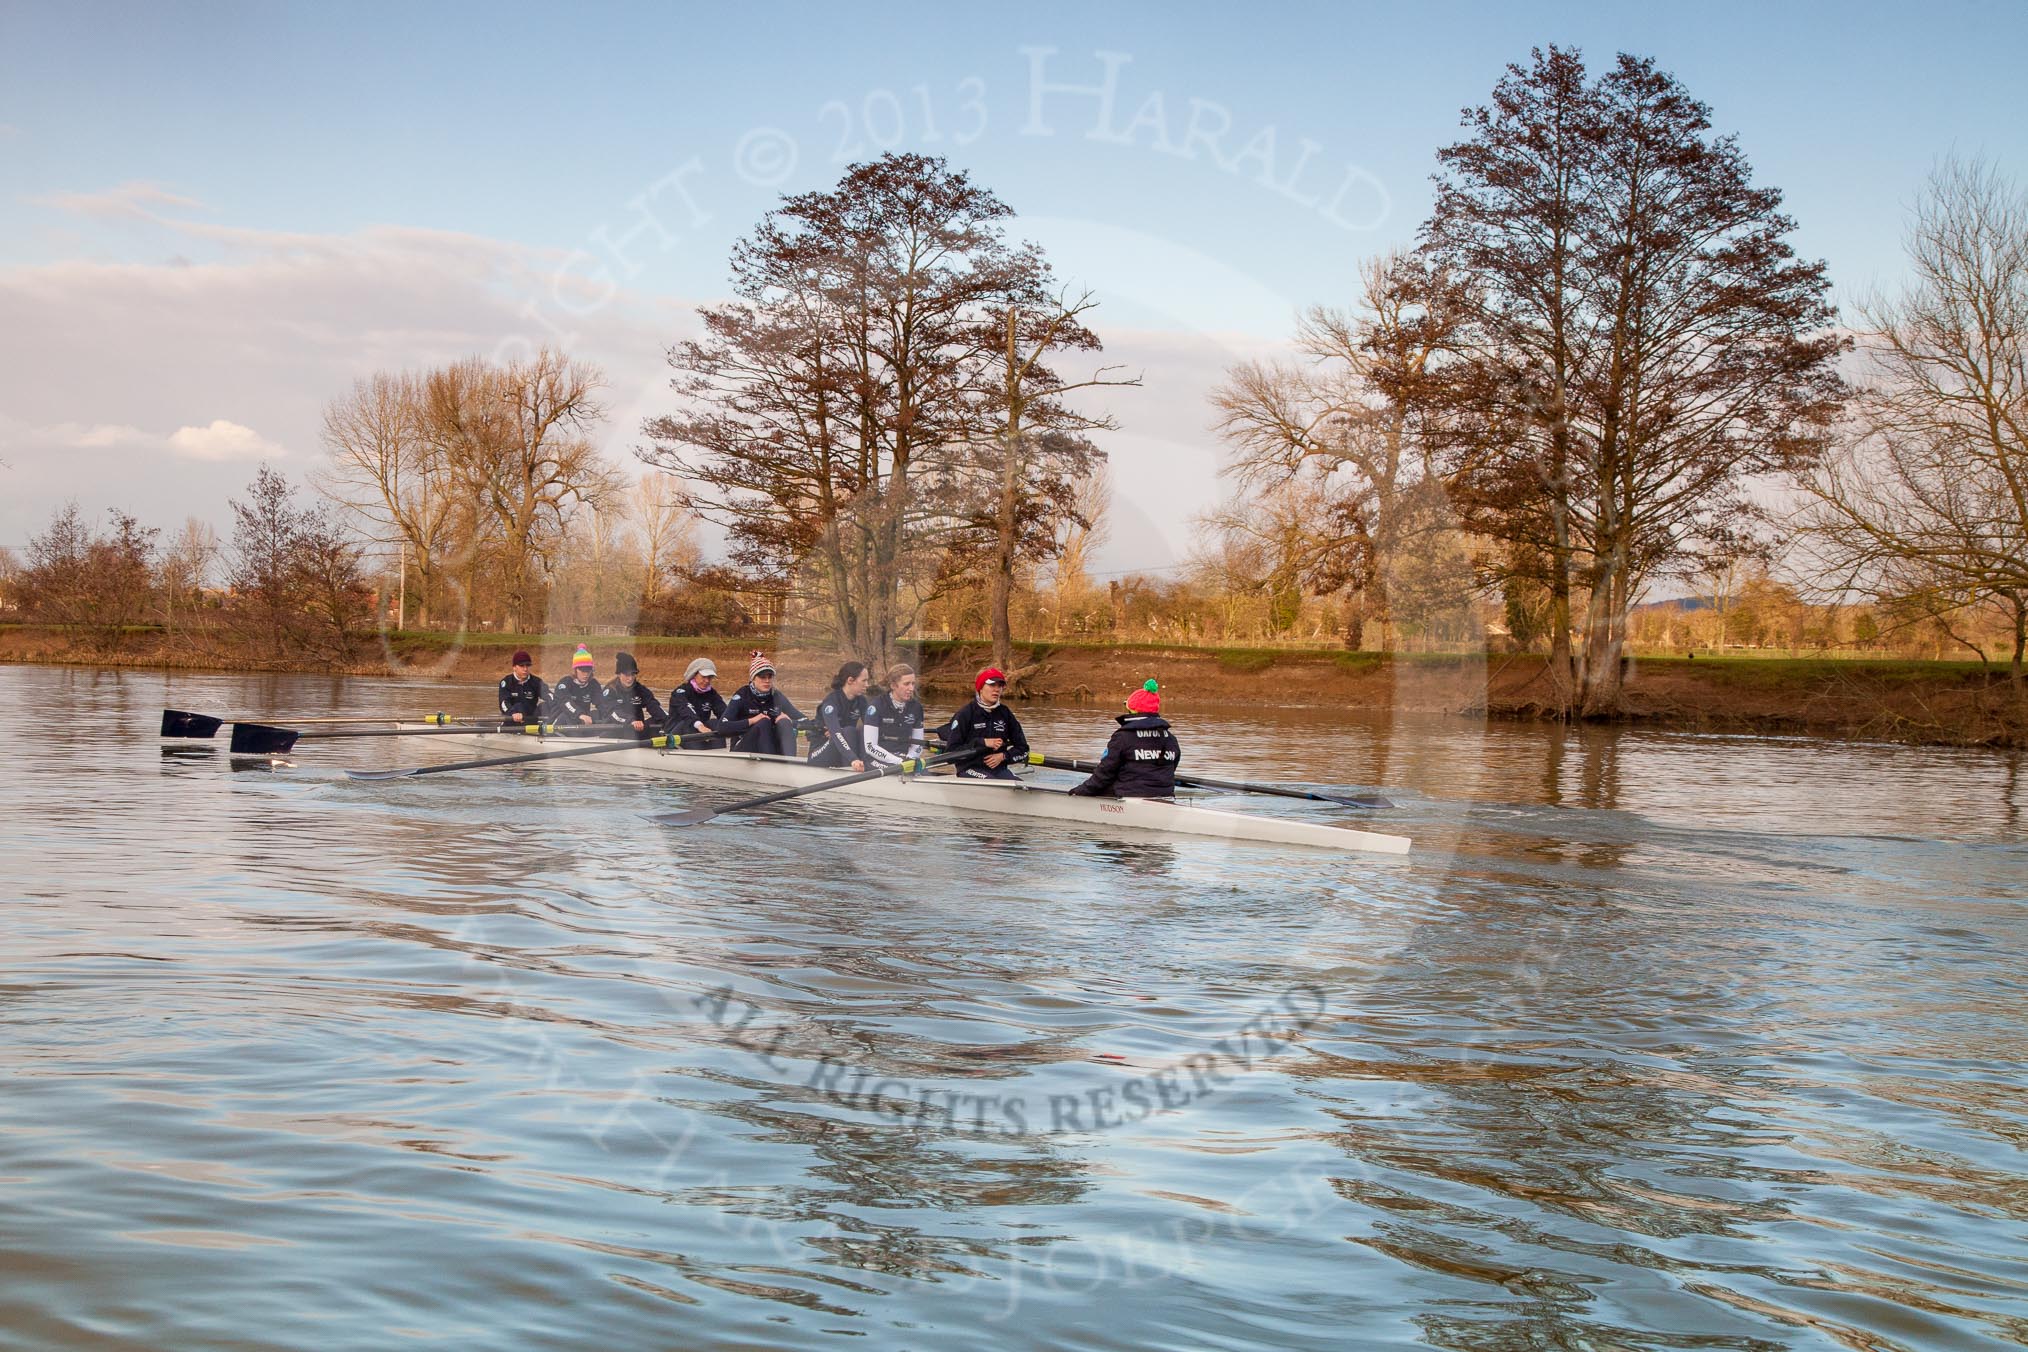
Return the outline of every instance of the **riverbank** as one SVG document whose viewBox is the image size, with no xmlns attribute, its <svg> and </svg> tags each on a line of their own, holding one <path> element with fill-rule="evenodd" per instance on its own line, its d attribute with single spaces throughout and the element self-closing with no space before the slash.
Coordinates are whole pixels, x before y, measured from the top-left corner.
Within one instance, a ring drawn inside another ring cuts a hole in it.
<svg viewBox="0 0 2028 1352">
<path fill-rule="evenodd" d="M 1541 655 L 1433 655 L 1121 644 L 1017 644 L 1022 698 L 1089 702 L 1110 710 L 1146 678 L 1159 679 L 1172 709 L 1205 714 L 1241 701 L 1531 720 L 1549 716 L 1546 661 Z M 1729 657 L 1722 659 L 1638 658 L 1629 672 L 1626 722 L 1675 729 L 1886 740 L 1938 745 L 2028 746 L 2028 709 L 2002 670 L 1973 663 Z M 461 704 L 477 705 L 518 646 L 537 654 L 538 670 L 553 677 L 565 673 L 575 637 L 404 633 L 371 638 L 346 663 L 249 661 L 181 638 L 141 630 L 112 647 L 53 628 L 0 625 L 0 661 L 195 670 L 281 670 L 405 677 L 463 690 Z M 726 673 L 728 690 L 744 678 L 751 638 L 626 638 L 592 639 L 603 676 L 621 646 L 633 652 L 658 691 L 674 683 L 691 657 L 707 654 Z M 917 650 L 932 703 L 954 703 L 969 695 L 972 674 L 989 660 L 988 644 L 930 641 Z M 773 651 L 793 695 L 814 697 L 837 660 L 834 653 L 791 648 Z"/>
</svg>

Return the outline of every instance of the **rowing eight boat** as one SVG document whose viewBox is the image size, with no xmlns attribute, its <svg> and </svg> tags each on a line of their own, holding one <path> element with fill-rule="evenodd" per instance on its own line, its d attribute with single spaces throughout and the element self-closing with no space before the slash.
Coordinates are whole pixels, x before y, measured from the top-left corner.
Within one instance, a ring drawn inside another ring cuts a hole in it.
<svg viewBox="0 0 2028 1352">
<path fill-rule="evenodd" d="M 919 816 L 930 812 L 979 813 L 1071 823 L 1109 835 L 1171 834 L 1359 852 L 1407 853 L 1409 838 L 1309 822 L 1208 809 L 1165 800 L 1074 797 L 1063 791 L 1022 782 L 919 775 L 888 777 L 836 788 L 836 796 L 871 808 L 898 809 Z M 802 787 L 836 778 L 845 772 L 811 766 L 799 760 L 724 751 L 667 751 L 639 746 L 595 757 L 600 768 L 624 768 L 660 777 L 785 788 Z M 511 733 L 474 736 L 467 745 L 528 750 L 528 739 Z M 566 763 L 589 767 L 591 760 L 573 759 Z"/>
</svg>

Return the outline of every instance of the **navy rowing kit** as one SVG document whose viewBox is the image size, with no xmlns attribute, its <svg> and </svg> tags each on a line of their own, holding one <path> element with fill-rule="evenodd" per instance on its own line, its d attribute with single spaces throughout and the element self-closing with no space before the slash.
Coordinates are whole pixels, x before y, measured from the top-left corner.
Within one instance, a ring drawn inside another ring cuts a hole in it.
<svg viewBox="0 0 2028 1352">
<path fill-rule="evenodd" d="M 659 701 L 647 685 L 637 678 L 628 686 L 616 677 L 604 687 L 601 699 L 602 721 L 609 724 L 628 725 L 636 721 L 644 722 L 643 735 L 658 733 L 665 720 L 665 713 Z"/>
<path fill-rule="evenodd" d="M 726 726 L 727 700 L 714 688 L 699 690 L 692 682 L 686 682 L 672 690 L 669 702 L 669 730 L 684 737 L 683 746 L 687 749 L 722 750 L 727 744 L 725 733 L 732 730 Z M 699 731 L 699 724 L 709 731 Z"/>
<path fill-rule="evenodd" d="M 796 755 L 796 726 L 804 716 L 778 688 L 762 694 L 750 683 L 736 692 L 726 705 L 725 722 L 733 731 L 734 739 L 732 749 L 740 752 L 792 756 Z M 761 713 L 771 715 L 768 722 L 749 726 L 747 721 Z M 784 724 L 776 721 L 773 715 L 786 714 L 790 721 Z"/>
<path fill-rule="evenodd" d="M 1084 782 L 1068 791 L 1075 796 L 1169 797 L 1174 795 L 1176 769 L 1180 758 L 1180 747 L 1169 723 L 1158 714 L 1132 713 L 1116 717 L 1119 727 L 1113 734 L 1098 767 Z"/>
<path fill-rule="evenodd" d="M 890 692 L 883 692 L 870 702 L 865 715 L 862 730 L 863 759 L 870 764 L 894 765 L 904 759 L 922 756 L 925 738 L 925 716 L 922 704 L 913 697 L 897 703 Z"/>
<path fill-rule="evenodd" d="M 550 689 L 548 722 L 571 727 L 581 726 L 583 719 L 587 717 L 595 724 L 602 720 L 603 688 L 595 679 L 579 680 L 574 672 L 571 677 L 556 684 Z"/>
<path fill-rule="evenodd" d="M 1006 779 L 1015 779 L 1012 765 L 1025 759 L 1029 749 L 1019 720 L 1003 702 L 988 710 L 975 699 L 963 707 L 935 732 L 944 744 L 945 751 L 969 751 L 973 754 L 959 765 L 960 777 Z M 986 767 L 985 757 L 998 753 L 1007 757 L 996 767 Z M 999 739 L 1002 745 L 989 749 L 982 744 L 989 739 Z"/>
<path fill-rule="evenodd" d="M 524 680 L 510 673 L 498 683 L 498 706 L 503 721 L 516 722 L 515 715 L 520 715 L 519 722 L 530 726 L 542 722 L 549 695 L 549 688 L 541 678 L 532 674 Z"/>
<path fill-rule="evenodd" d="M 866 696 L 846 696 L 842 689 L 833 688 L 819 706 L 813 740 L 817 743 L 807 759 L 811 765 L 833 768 L 849 767 L 855 760 L 863 762 L 865 758 L 862 728 L 869 706 Z"/>
</svg>

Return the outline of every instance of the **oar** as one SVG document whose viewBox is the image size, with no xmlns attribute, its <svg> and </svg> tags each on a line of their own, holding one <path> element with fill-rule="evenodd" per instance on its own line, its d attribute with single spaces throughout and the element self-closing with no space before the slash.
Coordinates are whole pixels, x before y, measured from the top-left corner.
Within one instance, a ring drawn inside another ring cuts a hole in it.
<svg viewBox="0 0 2028 1352">
<path fill-rule="evenodd" d="M 1381 797 L 1368 795 L 1346 796 L 1311 790 L 1256 783 L 1177 775 L 1174 781 L 1178 786 L 1207 788 L 1327 802 L 1344 806 L 1371 809 L 1395 808 L 1394 802 Z M 1091 773 L 1099 767 L 1094 763 L 1030 753 L 1027 760 L 1030 764 L 1054 769 Z"/>
<path fill-rule="evenodd" d="M 187 711 L 163 709 L 160 736 L 167 738 L 206 739 L 213 737 L 226 722 L 240 723 L 257 721 L 234 717 L 218 717 Z M 390 723 L 398 720 L 386 717 L 350 717 L 346 718 L 313 718 L 291 719 L 291 723 L 316 724 Z M 474 721 L 437 713 L 412 720 L 435 725 L 446 725 Z"/>
<path fill-rule="evenodd" d="M 685 738 L 675 735 L 659 735 L 645 738 L 616 739 L 608 744 L 555 751 L 530 753 L 437 765 L 414 766 L 374 771 L 347 769 L 346 774 L 352 779 L 373 781 L 411 778 L 427 775 L 608 753 L 631 748 L 671 749 L 681 745 Z M 704 740 L 696 734 L 691 734 L 691 740 Z"/>
<path fill-rule="evenodd" d="M 485 723 L 473 726 L 447 727 L 311 730 L 304 733 L 295 729 L 249 722 L 234 724 L 230 748 L 233 754 L 287 754 L 299 740 L 327 740 L 383 737 L 508 735 L 567 736 L 608 735 L 606 729 L 542 724 Z"/>
<path fill-rule="evenodd" d="M 224 719 L 187 711 L 163 709 L 160 735 L 165 738 L 179 738 L 202 739 L 213 737 L 224 723 Z"/>
<path fill-rule="evenodd" d="M 836 788 L 869 781 L 893 774 L 915 773 L 974 754 L 971 750 L 922 759 L 905 760 L 896 765 L 880 767 L 811 785 L 778 792 L 747 800 L 722 808 L 700 808 L 687 811 L 647 815 L 647 820 L 663 826 L 684 827 L 703 823 L 716 817 L 747 810 Z"/>
</svg>

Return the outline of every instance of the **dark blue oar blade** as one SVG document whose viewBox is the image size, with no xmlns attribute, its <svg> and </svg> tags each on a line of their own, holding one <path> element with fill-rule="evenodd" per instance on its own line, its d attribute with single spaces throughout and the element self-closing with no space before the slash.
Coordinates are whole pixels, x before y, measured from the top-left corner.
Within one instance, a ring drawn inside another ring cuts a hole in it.
<svg viewBox="0 0 2028 1352">
<path fill-rule="evenodd" d="M 286 754 L 292 750 L 300 734 L 296 730 L 252 723 L 235 723 L 231 734 L 230 749 L 233 754 L 266 755 Z"/>
<path fill-rule="evenodd" d="M 212 738 L 223 724 L 223 720 L 202 714 L 179 710 L 163 709 L 160 736 L 167 738 Z"/>
</svg>

